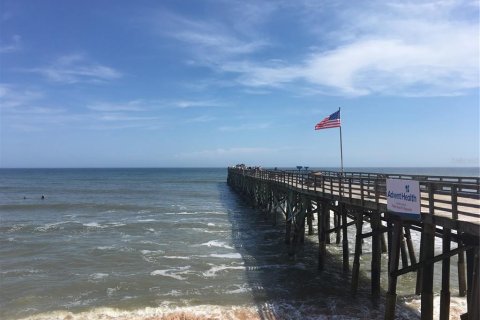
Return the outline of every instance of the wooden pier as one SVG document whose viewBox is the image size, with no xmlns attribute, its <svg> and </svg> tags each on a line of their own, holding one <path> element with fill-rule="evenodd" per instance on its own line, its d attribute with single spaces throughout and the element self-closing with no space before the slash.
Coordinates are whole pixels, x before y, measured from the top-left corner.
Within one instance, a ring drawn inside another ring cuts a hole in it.
<svg viewBox="0 0 480 320">
<path fill-rule="evenodd" d="M 345 273 L 351 272 L 351 290 L 354 295 L 358 287 L 363 238 L 371 237 L 372 248 L 371 265 L 371 297 L 376 301 L 381 296 L 380 277 L 382 267 L 388 269 L 388 290 L 386 294 L 385 319 L 394 319 L 397 294 L 397 277 L 410 272 L 416 272 L 417 279 L 415 294 L 421 294 L 421 319 L 433 319 L 434 296 L 433 289 L 433 273 L 434 263 L 439 262 L 442 266 L 442 272 L 439 313 L 442 320 L 449 319 L 450 301 L 450 258 L 458 255 L 458 277 L 459 295 L 467 297 L 467 311 L 461 319 L 480 320 L 480 177 L 452 177 L 352 172 L 312 171 L 293 170 L 289 171 L 255 169 L 240 167 L 228 168 L 228 184 L 262 210 L 276 222 L 277 212 L 285 215 L 285 241 L 289 246 L 290 254 L 295 255 L 296 249 L 303 241 L 307 226 L 309 235 L 313 235 L 313 222 L 316 216 L 318 235 L 318 269 L 323 271 L 330 235 L 335 234 L 335 243 L 342 243 L 343 255 L 343 269 Z M 419 220 L 387 211 L 386 179 L 399 179 L 420 181 L 421 213 Z M 349 252 L 348 232 L 355 232 L 354 259 L 350 267 Z M 411 230 L 421 232 L 421 238 L 417 254 L 411 235 Z M 441 239 L 442 253 L 435 255 L 435 238 Z M 382 254 L 388 255 L 388 265 L 381 266 Z M 371 232 L 364 233 L 363 228 L 364 222 L 371 226 Z"/>
</svg>

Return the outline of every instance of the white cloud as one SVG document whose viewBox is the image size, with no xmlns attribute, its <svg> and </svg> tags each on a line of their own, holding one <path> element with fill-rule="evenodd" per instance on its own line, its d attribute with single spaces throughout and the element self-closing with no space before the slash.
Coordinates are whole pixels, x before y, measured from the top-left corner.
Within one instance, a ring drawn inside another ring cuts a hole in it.
<svg viewBox="0 0 480 320">
<path fill-rule="evenodd" d="M 232 27 L 232 20 L 221 23 L 220 19 L 214 20 L 197 20 L 180 16 L 167 11 L 163 11 L 150 20 L 152 26 L 160 35 L 170 37 L 186 44 L 186 49 L 195 52 L 196 58 L 201 63 L 214 63 L 219 59 L 235 56 L 250 54 L 256 52 L 269 45 L 267 41 L 256 35 L 251 32 L 244 32 L 247 20 L 235 20 L 243 24 L 237 24 Z M 241 25 L 245 26 L 242 28 L 238 27 Z M 237 15 L 236 19 L 241 16 Z M 257 19 L 252 18 L 252 21 Z"/>
<path fill-rule="evenodd" d="M 274 8 L 272 12 L 278 9 L 289 10 L 302 21 L 305 34 L 313 35 L 310 45 L 297 47 L 295 61 L 291 58 L 279 60 L 282 56 L 281 52 L 269 57 L 256 54 L 268 44 L 273 46 L 270 40 L 262 40 L 258 46 L 256 41 L 241 41 L 233 31 L 218 24 L 177 19 L 179 30 L 176 34 L 177 38 L 192 45 L 198 61 L 210 67 L 215 73 L 234 77 L 237 83 L 252 89 L 277 88 L 292 88 L 298 91 L 337 95 L 356 96 L 374 94 L 409 96 L 445 96 L 462 94 L 467 90 L 479 88 L 479 38 L 478 17 L 479 5 L 469 1 L 454 0 L 391 2 L 373 0 L 351 5 L 325 2 L 319 5 L 307 0 L 296 6 L 286 3 Z M 252 4 L 247 2 L 244 7 L 252 11 Z M 241 4 L 236 3 L 235 10 L 241 12 Z M 239 22 L 243 16 L 239 15 L 232 23 Z M 251 39 L 260 38 L 256 34 Z"/>
<path fill-rule="evenodd" d="M 8 53 L 15 52 L 21 49 L 21 36 L 17 35 L 13 35 L 10 42 L 6 44 L 0 44 L 0 53 Z"/>
<path fill-rule="evenodd" d="M 201 116 L 189 119 L 188 119 L 184 122 L 191 123 L 201 123 L 210 122 L 216 120 L 216 118 L 211 116 L 205 115 L 203 115 Z"/>
<path fill-rule="evenodd" d="M 245 131 L 260 130 L 267 129 L 271 127 L 271 123 L 256 123 L 252 124 L 242 124 L 235 126 L 225 126 L 219 127 L 219 130 L 222 131 L 232 132 L 233 131 Z"/>
<path fill-rule="evenodd" d="M 205 159 L 216 159 L 220 157 L 238 157 L 246 155 L 270 154 L 279 150 L 271 148 L 253 147 L 232 147 L 230 148 L 223 148 L 209 149 L 178 154 L 174 157 L 185 159 L 194 159 L 198 158 Z"/>
<path fill-rule="evenodd" d="M 107 112 L 113 112 L 124 111 L 128 112 L 139 111 L 145 111 L 147 108 L 144 101 L 140 100 L 132 100 L 134 101 L 129 101 L 125 103 L 98 102 L 87 106 L 87 108 L 94 111 Z"/>
<path fill-rule="evenodd" d="M 179 108 L 186 108 L 205 107 L 222 107 L 226 106 L 226 104 L 219 101 L 213 100 L 176 100 L 169 103 L 172 105 Z"/>
<path fill-rule="evenodd" d="M 114 80 L 122 77 L 122 74 L 118 71 L 110 67 L 89 61 L 83 55 L 76 54 L 59 57 L 53 64 L 43 67 L 29 69 L 25 71 L 39 74 L 45 77 L 51 81 L 65 84 L 82 83 L 103 83 L 107 81 Z"/>
<path fill-rule="evenodd" d="M 102 121 L 113 122 L 122 122 L 143 121 L 149 121 L 156 120 L 160 119 L 158 117 L 146 116 L 135 116 L 129 115 L 122 113 L 106 113 L 100 115 L 96 117 L 95 118 Z"/>
<path fill-rule="evenodd" d="M 22 107 L 26 107 L 42 98 L 44 95 L 42 92 L 34 90 L 28 89 L 20 89 L 14 86 L 6 84 L 0 84 L 0 109 L 4 110 L 17 108 Z"/>
</svg>

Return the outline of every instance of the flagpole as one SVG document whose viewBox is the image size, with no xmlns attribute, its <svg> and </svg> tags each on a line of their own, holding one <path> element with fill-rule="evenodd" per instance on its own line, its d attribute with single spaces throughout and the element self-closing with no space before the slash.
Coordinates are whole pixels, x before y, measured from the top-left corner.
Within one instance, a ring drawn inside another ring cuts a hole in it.
<svg viewBox="0 0 480 320">
<path fill-rule="evenodd" d="M 342 130 L 341 123 L 339 127 L 340 129 L 340 147 L 341 163 L 341 170 L 342 176 L 344 171 L 343 162 L 343 152 L 342 135 Z M 340 109 L 339 107 L 339 109 L 339 114 L 341 120 Z"/>
</svg>

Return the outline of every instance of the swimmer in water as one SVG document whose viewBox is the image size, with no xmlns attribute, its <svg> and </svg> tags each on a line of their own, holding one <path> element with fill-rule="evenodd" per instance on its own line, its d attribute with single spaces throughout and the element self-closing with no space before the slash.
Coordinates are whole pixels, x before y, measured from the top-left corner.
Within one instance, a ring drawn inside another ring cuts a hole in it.
<svg viewBox="0 0 480 320">
<path fill-rule="evenodd" d="M 41 199 L 44 200 L 45 198 L 44 194 L 43 196 L 42 194 Z"/>
</svg>

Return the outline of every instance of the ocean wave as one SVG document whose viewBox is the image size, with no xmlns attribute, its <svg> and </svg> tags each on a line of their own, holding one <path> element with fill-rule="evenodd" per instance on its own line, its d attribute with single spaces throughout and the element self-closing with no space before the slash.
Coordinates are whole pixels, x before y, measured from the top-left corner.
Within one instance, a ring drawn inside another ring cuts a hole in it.
<svg viewBox="0 0 480 320">
<path fill-rule="evenodd" d="M 209 257 L 217 258 L 228 259 L 242 259 L 242 255 L 239 253 L 233 253 L 221 254 L 217 254 L 213 253 L 215 254 L 210 254 Z"/>
<path fill-rule="evenodd" d="M 228 270 L 244 270 L 246 269 L 245 266 L 234 266 L 222 264 L 223 265 L 214 265 L 208 270 L 202 273 L 204 277 L 210 278 L 212 277 L 216 277 L 217 275 L 217 273 Z"/>
<path fill-rule="evenodd" d="M 224 211 L 203 211 L 205 212 L 201 212 L 206 214 L 221 215 L 227 215 L 228 213 Z"/>
<path fill-rule="evenodd" d="M 100 307 L 76 313 L 65 310 L 59 310 L 37 314 L 18 320 L 97 320 L 101 319 L 118 320 L 200 320 L 219 320 L 223 319 L 236 320 L 259 320 L 270 319 L 299 320 L 312 320 L 335 319 L 342 320 L 365 319 L 378 319 L 383 318 L 383 309 L 376 310 L 365 308 L 358 310 L 336 310 L 337 305 L 327 302 L 318 304 L 280 300 L 278 301 L 267 301 L 253 305 L 240 305 L 222 306 L 216 305 L 176 306 L 165 300 L 158 307 L 145 307 L 133 310 L 123 310 L 118 308 Z M 410 318 L 397 313 L 398 319 L 408 319 Z M 172 289 L 169 296 L 174 296 L 179 293 Z M 131 298 L 127 296 L 123 298 Z"/>
<path fill-rule="evenodd" d="M 59 221 L 61 222 L 48 223 L 42 226 L 41 226 L 34 228 L 34 231 L 41 232 L 46 232 L 54 230 L 62 230 L 66 227 L 64 225 L 70 224 L 74 224 L 76 225 L 81 223 L 78 221 Z"/>
<path fill-rule="evenodd" d="M 161 213 L 164 215 L 195 215 L 198 213 L 196 212 L 191 212 L 184 211 L 180 212 L 169 212 Z"/>
<path fill-rule="evenodd" d="M 116 292 L 120 290 L 120 288 L 121 287 L 117 286 L 114 288 L 110 288 L 110 287 L 106 289 L 107 296 L 112 297 Z"/>
<path fill-rule="evenodd" d="M 3 270 L 0 271 L 0 274 L 4 276 L 13 277 L 21 277 L 30 275 L 37 274 L 41 273 L 41 271 L 33 268 L 23 268 L 23 269 Z"/>
<path fill-rule="evenodd" d="M 118 249 L 114 246 L 99 246 L 94 248 L 96 249 L 94 250 L 102 250 L 100 251 L 107 250 L 114 250 Z"/>
<path fill-rule="evenodd" d="M 206 228 L 194 227 L 179 227 L 176 229 L 181 230 L 186 230 L 189 232 L 195 231 L 195 232 L 212 234 L 227 233 L 230 231 L 222 230 L 210 230 Z"/>
<path fill-rule="evenodd" d="M 273 317 L 266 318 L 264 314 L 259 313 L 257 306 L 229 306 L 207 305 L 198 305 L 200 306 L 180 307 L 161 306 L 159 307 L 150 307 L 134 310 L 122 310 L 115 308 L 97 308 L 86 311 L 75 313 L 68 311 L 55 311 L 34 315 L 20 320 L 62 320 L 66 319 L 73 320 L 96 320 L 100 319 L 121 320 L 176 320 L 180 319 L 185 320 L 218 320 L 222 319 L 241 320 L 278 319 Z M 293 318 L 283 318 L 287 320 Z"/>
<path fill-rule="evenodd" d="M 188 260 L 192 259 L 190 258 L 192 257 L 184 256 L 163 256 L 163 258 L 170 259 Z"/>
<path fill-rule="evenodd" d="M 96 280 L 100 280 L 105 278 L 109 276 L 109 274 L 105 273 L 94 273 L 89 276 L 89 280 L 94 281 Z"/>
<path fill-rule="evenodd" d="M 21 230 L 27 226 L 26 224 L 14 224 L 14 225 L 7 229 L 6 232 L 9 233 L 16 232 Z"/>
<path fill-rule="evenodd" d="M 159 276 L 170 277 L 179 280 L 186 280 L 187 278 L 183 276 L 182 275 L 190 273 L 188 270 L 192 267 L 190 266 L 185 266 L 183 267 L 179 267 L 170 269 L 160 270 L 156 270 L 151 272 L 150 275 L 155 276 Z"/>
<path fill-rule="evenodd" d="M 77 220 L 71 220 L 69 221 L 64 221 L 49 223 L 47 223 L 41 226 L 34 227 L 33 230 L 37 232 L 47 232 L 67 229 L 72 230 L 76 229 L 81 230 L 82 228 L 93 229 L 100 229 L 121 227 L 127 225 L 122 222 L 110 222 L 103 224 L 97 221 L 85 222 L 83 223 Z M 29 227 L 25 225 L 20 226 L 15 226 L 10 228 L 9 232 L 24 231 Z"/>
<path fill-rule="evenodd" d="M 153 255 L 151 254 L 158 255 L 163 254 L 166 252 L 163 250 L 141 250 L 140 252 L 144 255 Z"/>
<path fill-rule="evenodd" d="M 460 319 L 460 315 L 464 314 L 467 310 L 467 302 L 465 298 L 461 297 L 456 297 L 452 295 L 450 299 L 450 319 Z M 405 304 L 405 305 L 413 309 L 419 316 L 421 312 L 421 299 L 417 296 L 408 296 L 400 298 Z M 434 298 L 433 306 L 434 304 L 433 313 L 433 319 L 439 319 L 440 313 L 439 307 L 440 305 L 440 296 L 435 293 Z"/>
<path fill-rule="evenodd" d="M 202 246 L 213 247 L 217 247 L 229 249 L 235 249 L 231 246 L 230 246 L 225 242 L 218 240 L 213 240 L 194 246 Z"/>
<path fill-rule="evenodd" d="M 223 293 L 226 294 L 241 294 L 249 292 L 253 291 L 252 290 L 252 289 L 248 284 L 245 284 L 241 285 L 236 285 L 232 286 L 236 289 L 229 289 L 224 291 Z"/>
</svg>

